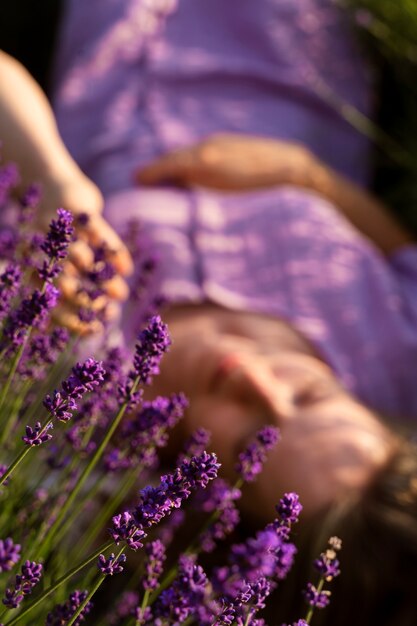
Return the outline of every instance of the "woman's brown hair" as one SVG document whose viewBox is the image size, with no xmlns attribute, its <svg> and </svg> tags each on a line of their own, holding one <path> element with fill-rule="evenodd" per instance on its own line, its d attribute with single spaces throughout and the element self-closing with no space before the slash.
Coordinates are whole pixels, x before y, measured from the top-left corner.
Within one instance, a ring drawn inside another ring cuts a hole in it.
<svg viewBox="0 0 417 626">
<path fill-rule="evenodd" d="M 403 439 L 391 461 L 376 477 L 368 489 L 357 498 L 339 505 L 319 516 L 294 539 L 299 549 L 294 568 L 288 580 L 283 582 L 278 590 L 267 622 L 271 624 L 289 623 L 304 616 L 305 612 L 300 586 L 309 580 L 315 583 L 317 576 L 311 568 L 311 563 L 325 547 L 329 537 L 336 535 L 342 539 L 343 547 L 340 555 L 341 575 L 327 586 L 332 590 L 331 603 L 326 609 L 315 611 L 311 626 L 417 626 L 417 445 Z"/>
</svg>

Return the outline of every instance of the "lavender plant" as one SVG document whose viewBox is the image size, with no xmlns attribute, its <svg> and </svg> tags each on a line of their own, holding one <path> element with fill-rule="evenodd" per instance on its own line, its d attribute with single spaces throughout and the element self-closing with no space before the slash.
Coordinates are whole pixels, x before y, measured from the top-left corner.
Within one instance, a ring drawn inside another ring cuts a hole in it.
<svg viewBox="0 0 417 626">
<path fill-rule="evenodd" d="M 238 502 L 244 483 L 254 481 L 280 434 L 274 426 L 261 429 L 237 459 L 235 485 L 217 477 L 220 466 L 215 454 L 208 451 L 210 434 L 201 428 L 186 442 L 173 470 L 158 476 L 158 450 L 167 445 L 170 431 L 183 416 L 188 402 L 182 393 L 143 401 L 143 388 L 150 385 L 170 344 L 169 332 L 159 315 L 152 315 L 139 332 L 131 357 L 125 349 L 107 345 L 107 333 L 98 349 L 99 358 L 83 355 L 71 363 L 74 353 L 84 350 L 79 338 L 54 324 L 54 311 L 61 297 L 55 283 L 75 235 L 73 216 L 59 208 L 45 236 L 35 231 L 36 208 L 41 192 L 32 185 L 15 204 L 13 220 L 0 234 L 0 374 L 3 383 L 0 392 L 1 445 L 0 454 L 0 626 L 104 624 L 124 626 L 183 624 L 258 626 L 266 622 L 259 616 L 271 592 L 289 572 L 296 552 L 290 533 L 302 509 L 296 494 L 284 494 L 276 508 L 276 518 L 262 530 L 231 547 L 226 558 L 206 572 L 201 559 L 232 534 L 239 522 Z M 314 609 L 327 605 L 329 593 L 323 586 L 340 572 L 336 552 L 340 547 L 335 537 L 314 565 L 321 576 L 316 587 L 309 583 L 304 594 L 310 607 L 297 625 L 310 624 Z M 114 274 L 102 246 L 95 251 L 94 267 L 88 270 L 82 290 L 92 299 L 102 294 L 102 283 Z M 204 515 L 200 529 L 180 555 L 175 553 L 174 537 L 183 523 L 185 506 Z M 0 169 L 0 204 L 6 205 L 19 178 L 16 167 L 9 165 Z M 141 295 L 156 259 L 146 260 L 139 261 L 147 276 L 136 278 L 135 300 Z M 148 311 L 159 301 L 156 296 L 144 307 Z"/>
</svg>

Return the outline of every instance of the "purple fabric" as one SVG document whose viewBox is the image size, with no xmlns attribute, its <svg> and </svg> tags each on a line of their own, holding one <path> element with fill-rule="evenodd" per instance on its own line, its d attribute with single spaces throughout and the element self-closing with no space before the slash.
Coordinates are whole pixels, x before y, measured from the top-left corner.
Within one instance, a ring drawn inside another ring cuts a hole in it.
<svg viewBox="0 0 417 626">
<path fill-rule="evenodd" d="M 357 133 L 317 94 L 325 88 L 365 113 L 369 112 L 369 77 L 338 12 L 328 0 L 180 0 L 175 11 L 174 0 L 124 0 L 70 0 L 58 56 L 55 106 L 63 138 L 85 171 L 96 180 L 106 194 L 106 217 L 119 231 L 131 217 L 140 217 L 161 253 L 162 291 L 175 302 L 200 302 L 207 299 L 232 309 L 257 311 L 285 319 L 311 341 L 349 389 L 374 409 L 396 416 L 417 415 L 417 390 L 413 365 L 417 362 L 417 247 L 411 246 L 399 251 L 389 262 L 324 199 L 300 189 L 285 187 L 258 192 L 222 195 L 204 190 L 135 189 L 130 180 L 133 169 L 157 155 L 216 131 L 235 131 L 303 141 L 323 159 L 359 183 L 367 178 L 368 146 L 366 140 Z M 126 311 L 126 325 L 132 324 L 132 311 Z"/>
</svg>

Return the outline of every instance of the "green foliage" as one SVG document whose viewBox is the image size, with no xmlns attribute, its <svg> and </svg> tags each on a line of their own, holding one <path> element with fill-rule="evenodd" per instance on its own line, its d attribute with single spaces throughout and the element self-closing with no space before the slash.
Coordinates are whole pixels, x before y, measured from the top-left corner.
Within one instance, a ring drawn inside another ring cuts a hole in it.
<svg viewBox="0 0 417 626">
<path fill-rule="evenodd" d="M 353 22 L 358 26 L 368 50 L 374 57 L 380 69 L 380 91 L 378 123 L 383 132 L 391 141 L 380 143 L 377 157 L 376 190 L 394 210 L 400 219 L 417 235 L 417 0 L 339 0 L 340 4 L 350 10 Z"/>
</svg>

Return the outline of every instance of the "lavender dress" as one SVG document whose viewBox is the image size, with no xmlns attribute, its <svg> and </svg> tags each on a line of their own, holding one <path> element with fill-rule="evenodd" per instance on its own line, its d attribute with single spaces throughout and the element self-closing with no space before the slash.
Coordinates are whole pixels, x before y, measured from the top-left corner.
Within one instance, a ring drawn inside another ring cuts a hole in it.
<svg viewBox="0 0 417 626">
<path fill-rule="evenodd" d="M 289 186 L 247 193 L 221 194 L 201 189 L 193 191 L 164 188 L 139 189 L 131 182 L 134 169 L 162 153 L 196 141 L 219 130 L 302 141 L 323 160 L 361 185 L 368 181 L 369 143 L 343 119 L 335 102 L 348 103 L 367 115 L 371 109 L 371 74 L 357 50 L 343 14 L 328 0 L 92 0 L 68 0 L 56 66 L 55 108 L 61 133 L 73 156 L 106 194 L 106 217 L 119 231 L 130 218 L 139 217 L 161 253 L 162 289 L 173 302 L 200 302 L 206 299 L 232 309 L 262 312 L 287 321 L 312 342 L 349 390 L 374 409 L 393 416 L 417 415 L 417 387 L 414 366 L 417 362 L 417 246 L 408 246 L 387 260 L 326 201 L 316 194 Z"/>
</svg>

